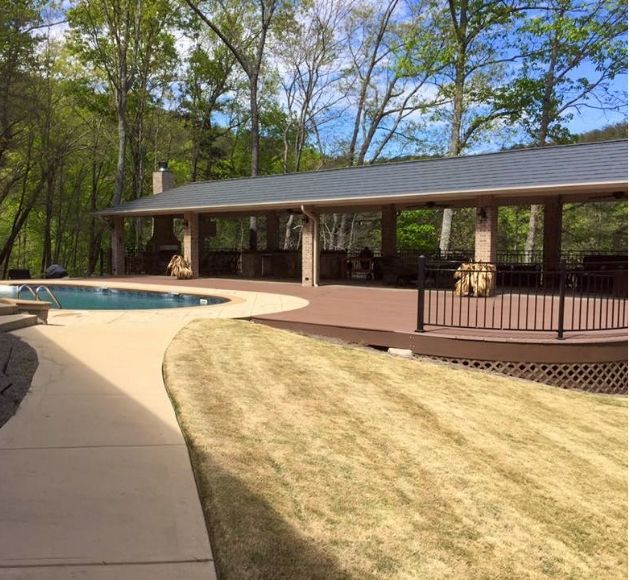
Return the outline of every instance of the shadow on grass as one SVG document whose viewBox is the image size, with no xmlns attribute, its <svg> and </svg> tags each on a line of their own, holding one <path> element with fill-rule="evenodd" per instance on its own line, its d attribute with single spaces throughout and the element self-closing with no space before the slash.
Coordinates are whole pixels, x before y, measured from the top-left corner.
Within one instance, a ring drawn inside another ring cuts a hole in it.
<svg viewBox="0 0 630 580">
<path fill-rule="evenodd" d="M 236 476 L 218 465 L 210 457 L 194 447 L 188 442 L 208 526 L 216 569 L 221 580 L 336 580 L 353 578 L 352 574 L 343 568 L 337 558 L 327 553 L 323 547 L 316 545 L 283 519 L 281 515 L 263 498 Z"/>
</svg>

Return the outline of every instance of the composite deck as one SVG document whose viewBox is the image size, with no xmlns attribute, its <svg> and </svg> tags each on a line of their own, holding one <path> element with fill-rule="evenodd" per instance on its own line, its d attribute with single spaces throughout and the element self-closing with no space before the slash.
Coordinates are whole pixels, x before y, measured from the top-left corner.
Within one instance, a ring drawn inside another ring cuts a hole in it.
<svg viewBox="0 0 630 580">
<path fill-rule="evenodd" d="M 352 284 L 328 284 L 317 287 L 305 287 L 298 283 L 215 277 L 179 281 L 166 276 L 138 276 L 124 278 L 130 282 L 185 286 L 223 290 L 240 290 L 286 294 L 309 300 L 309 305 L 304 308 L 287 312 L 256 317 L 257 321 L 281 324 L 286 327 L 293 326 L 337 328 L 345 337 L 350 329 L 416 336 L 417 313 L 417 290 Z M 546 342 L 557 343 L 555 332 L 492 330 L 469 328 L 448 328 L 427 326 L 425 335 L 437 337 L 451 337 L 505 341 Z M 595 343 L 627 340 L 627 330 L 609 330 L 605 331 L 566 331 L 564 342 Z M 541 323 L 550 314 L 547 310 L 535 308 L 534 298 L 530 297 L 531 305 L 527 310 L 530 317 L 536 315 Z M 486 316 L 489 320 L 490 315 L 480 306 L 478 310 L 480 317 Z M 433 302 L 425 308 L 441 309 L 441 304 Z M 577 321 L 580 310 L 577 305 L 573 310 Z M 520 312 L 525 312 L 525 306 L 521 304 Z M 400 345 L 400 336 L 394 346 Z M 570 319 L 565 326 L 570 327 Z"/>
<path fill-rule="evenodd" d="M 292 331 L 384 349 L 393 348 L 409 350 L 415 354 L 468 367 L 494 371 L 514 377 L 537 381 L 556 386 L 613 394 L 627 394 L 628 378 L 627 350 L 628 346 L 627 329 L 596 331 L 566 331 L 563 340 L 559 340 L 555 331 L 521 331 L 427 326 L 424 333 L 416 333 L 417 291 L 413 289 L 400 289 L 371 286 L 331 284 L 318 287 L 305 287 L 298 283 L 224 278 L 205 278 L 179 281 L 163 276 L 144 276 L 127 279 L 136 283 L 213 289 L 228 294 L 232 291 L 248 291 L 298 297 L 308 300 L 308 305 L 299 309 L 250 317 L 254 322 Z M 543 321 L 550 313 L 530 302 L 524 309 L 521 302 L 520 314 L 531 320 Z M 580 319 L 579 299 L 564 311 L 569 314 L 566 327 Z M 434 301 L 426 305 L 430 312 L 437 312 L 441 305 Z M 611 304 L 601 304 L 602 321 L 610 310 Z M 623 321 L 627 316 L 627 303 L 622 303 Z M 450 292 L 441 296 L 449 301 L 454 299 Z M 488 303 L 486 299 L 478 301 L 487 309 Z M 600 311 L 591 309 L 599 320 Z M 500 297 L 494 299 L 501 306 Z"/>
</svg>

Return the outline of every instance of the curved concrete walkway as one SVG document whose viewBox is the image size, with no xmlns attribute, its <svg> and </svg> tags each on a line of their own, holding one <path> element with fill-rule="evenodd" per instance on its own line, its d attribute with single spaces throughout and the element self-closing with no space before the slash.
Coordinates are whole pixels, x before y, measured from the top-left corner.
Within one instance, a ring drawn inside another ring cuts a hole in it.
<svg viewBox="0 0 630 580">
<path fill-rule="evenodd" d="M 215 577 L 210 546 L 186 447 L 162 381 L 162 357 L 173 336 L 191 319 L 203 317 L 245 317 L 302 307 L 308 302 L 295 297 L 247 292 L 203 291 L 237 298 L 225 305 L 150 311 L 52 311 L 49 323 L 15 332 L 38 351 L 39 365 L 30 391 L 14 417 L 0 431 L 0 578 L 46 580 L 77 578 L 104 580 L 117 579 L 195 580 Z M 179 293 L 188 290 L 178 285 Z"/>
</svg>

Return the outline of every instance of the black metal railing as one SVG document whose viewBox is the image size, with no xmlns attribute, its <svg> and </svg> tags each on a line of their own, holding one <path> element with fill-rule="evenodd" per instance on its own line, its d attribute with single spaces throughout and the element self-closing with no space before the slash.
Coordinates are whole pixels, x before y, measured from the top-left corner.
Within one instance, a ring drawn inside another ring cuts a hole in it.
<svg viewBox="0 0 630 580">
<path fill-rule="evenodd" d="M 586 261 L 615 260 L 615 259 L 623 261 L 627 258 L 627 250 L 596 250 L 588 249 L 586 250 L 562 251 L 560 259 L 566 263 L 569 267 L 583 264 Z M 496 263 L 511 264 L 541 264 L 545 262 L 543 250 L 528 251 L 497 251 Z"/>
<path fill-rule="evenodd" d="M 239 266 L 241 254 L 241 250 L 231 249 L 214 249 L 205 251 L 201 259 L 200 268 L 202 274 L 215 275 L 235 275 L 239 273 Z"/>
<path fill-rule="evenodd" d="M 560 340 L 567 331 L 595 331 L 627 328 L 628 262 L 600 262 L 595 265 L 567 265 L 564 261 L 553 265 L 535 265 L 446 261 L 432 261 L 421 255 L 418 261 L 418 295 L 417 332 L 423 332 L 427 326 L 512 331 L 533 331 L 554 332 Z"/>
</svg>

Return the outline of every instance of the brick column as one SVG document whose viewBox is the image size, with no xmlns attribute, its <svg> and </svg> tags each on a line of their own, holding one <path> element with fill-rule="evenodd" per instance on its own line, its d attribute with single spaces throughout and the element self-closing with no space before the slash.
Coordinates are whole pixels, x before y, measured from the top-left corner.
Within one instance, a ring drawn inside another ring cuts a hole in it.
<svg viewBox="0 0 630 580">
<path fill-rule="evenodd" d="M 545 266 L 553 266 L 559 264 L 561 257 L 562 210 L 563 206 L 560 196 L 556 196 L 545 201 L 544 206 L 543 229 L 543 262 Z"/>
<path fill-rule="evenodd" d="M 266 248 L 268 251 L 275 250 L 279 249 L 279 215 L 275 212 L 270 212 L 266 214 Z"/>
<path fill-rule="evenodd" d="M 111 239 L 112 261 L 111 265 L 113 276 L 125 275 L 125 261 L 124 238 L 124 225 L 123 218 L 118 216 L 113 216 L 111 223 Z"/>
<path fill-rule="evenodd" d="M 193 274 L 195 278 L 199 276 L 199 215 L 196 213 L 188 212 L 184 214 L 184 225 L 183 254 L 186 259 L 190 261 Z"/>
<path fill-rule="evenodd" d="M 394 205 L 382 206 L 381 213 L 381 256 L 395 256 L 397 249 L 397 213 Z"/>
<path fill-rule="evenodd" d="M 476 209 L 475 246 L 475 261 L 482 262 L 496 262 L 497 236 L 497 228 L 498 208 L 492 198 L 479 198 Z"/>
<path fill-rule="evenodd" d="M 303 216 L 302 239 L 302 286 L 317 286 L 319 283 L 319 219 L 314 220 L 305 215 Z"/>
</svg>

